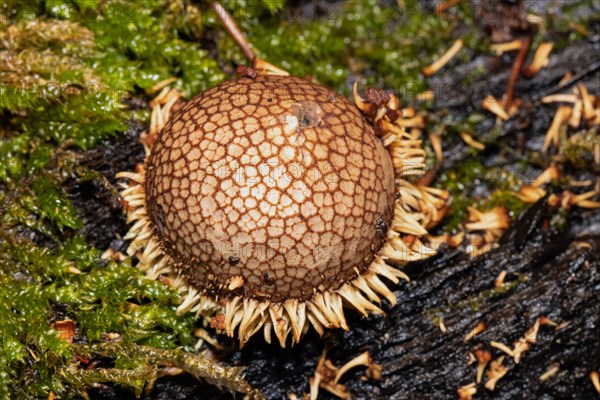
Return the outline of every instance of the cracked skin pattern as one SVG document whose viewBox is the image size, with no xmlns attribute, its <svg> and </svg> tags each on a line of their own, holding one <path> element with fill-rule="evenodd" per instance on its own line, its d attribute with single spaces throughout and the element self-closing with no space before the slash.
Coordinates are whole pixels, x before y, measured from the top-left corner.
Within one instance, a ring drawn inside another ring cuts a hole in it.
<svg viewBox="0 0 600 400">
<path fill-rule="evenodd" d="M 171 117 L 153 145 L 147 165 L 145 189 L 148 212 L 163 249 L 174 261 L 174 268 L 185 276 L 189 283 L 205 294 L 224 297 L 237 295 L 280 302 L 290 298 L 308 301 L 316 290 L 335 290 L 364 271 L 381 245 L 393 214 L 394 192 L 393 168 L 390 156 L 371 126 L 348 100 L 324 87 L 303 79 L 287 76 L 260 76 L 225 82 L 195 97 Z M 244 284 L 233 291 L 228 290 L 229 280 L 235 276 L 243 276 Z"/>
</svg>

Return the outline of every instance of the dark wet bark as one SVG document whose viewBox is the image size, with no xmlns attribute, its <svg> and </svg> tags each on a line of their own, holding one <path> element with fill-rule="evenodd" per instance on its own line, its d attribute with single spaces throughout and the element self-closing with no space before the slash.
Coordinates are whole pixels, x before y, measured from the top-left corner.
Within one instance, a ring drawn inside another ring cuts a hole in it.
<svg viewBox="0 0 600 400">
<path fill-rule="evenodd" d="M 456 388 L 475 380 L 475 365 L 467 365 L 467 354 L 476 349 L 487 349 L 495 358 L 503 353 L 488 346 L 493 339 L 511 346 L 542 316 L 568 325 L 558 331 L 550 326 L 541 326 L 536 342 L 517 365 L 508 357 L 504 364 L 510 369 L 492 394 L 480 386 L 477 398 L 519 399 L 589 399 L 594 397 L 594 390 L 588 376 L 589 372 L 600 368 L 600 213 L 589 211 L 572 214 L 570 227 L 560 232 L 548 228 L 548 220 L 555 213 L 540 202 L 519 219 L 505 235 L 499 248 L 473 260 L 460 253 L 446 249 L 434 258 L 405 268 L 412 280 L 411 284 L 404 283 L 395 291 L 400 304 L 393 308 L 386 307 L 387 317 L 360 318 L 352 313 L 349 319 L 350 332 L 332 331 L 322 340 L 312 333 L 299 345 L 286 350 L 264 344 L 260 338 L 254 338 L 243 351 L 234 353 L 229 363 L 248 366 L 246 375 L 249 382 L 260 389 L 270 399 L 286 399 L 289 393 L 308 393 L 308 378 L 313 375 L 317 360 L 325 344 L 332 346 L 328 357 L 338 365 L 367 350 L 384 369 L 382 381 L 361 381 L 364 371 L 358 369 L 346 375 L 342 382 L 357 399 L 443 399 L 456 397 Z M 150 399 L 220 398 L 221 394 L 189 377 L 159 380 Z M 494 280 L 503 270 L 507 271 L 507 284 L 512 287 L 505 291 L 494 291 Z M 466 344 L 463 337 L 482 320 L 488 329 Z M 554 363 L 561 365 L 558 374 L 543 383 L 538 378 Z M 448 332 L 442 333 L 433 320 L 437 315 L 442 315 Z M 115 398 L 125 393 L 98 393 L 98 398 Z M 579 248 L 575 241 L 586 241 L 593 248 Z"/>
<path fill-rule="evenodd" d="M 495 340 L 511 346 L 543 315 L 560 322 L 571 321 L 567 327 L 559 331 L 547 326 L 541 328 L 536 342 L 518 366 L 509 360 L 504 363 L 511 370 L 499 383 L 493 397 L 502 399 L 525 398 L 591 398 L 594 392 L 588 377 L 589 372 L 600 367 L 600 304 L 597 291 L 600 286 L 600 219 L 597 213 L 582 213 L 569 231 L 553 233 L 545 226 L 550 213 L 541 203 L 530 210 L 506 235 L 500 248 L 474 260 L 452 251 L 442 251 L 436 258 L 408 267 L 413 283 L 401 285 L 397 293 L 400 305 L 389 310 L 386 318 L 353 319 L 350 333 L 334 332 L 328 341 L 333 347 L 329 358 L 340 364 L 366 350 L 385 368 L 381 382 L 361 381 L 362 370 L 351 373 L 343 382 L 355 398 L 401 399 L 416 398 L 454 398 L 459 387 L 475 380 L 475 365 L 467 366 L 467 353 L 477 348 L 489 349 L 494 357 L 502 353 L 489 347 L 489 341 Z M 284 398 L 288 392 L 302 393 L 308 390 L 307 376 L 312 374 L 323 344 L 311 341 L 285 352 L 260 345 L 252 347 L 235 356 L 240 363 L 249 365 L 247 379 L 273 398 Z M 516 285 L 504 293 L 490 291 L 498 274 L 504 270 L 508 272 L 507 281 Z M 482 320 L 489 328 L 469 343 L 464 343 L 464 336 Z M 538 378 L 554 363 L 560 363 L 561 369 L 557 375 L 543 383 Z M 571 244 L 573 240 L 584 240 L 594 245 L 593 249 L 575 249 Z M 435 315 L 442 315 L 448 331 L 443 334 L 432 320 Z M 480 387 L 476 398 L 491 398 L 492 394 Z M 591 230 L 584 234 L 579 224 L 585 223 Z"/>
</svg>

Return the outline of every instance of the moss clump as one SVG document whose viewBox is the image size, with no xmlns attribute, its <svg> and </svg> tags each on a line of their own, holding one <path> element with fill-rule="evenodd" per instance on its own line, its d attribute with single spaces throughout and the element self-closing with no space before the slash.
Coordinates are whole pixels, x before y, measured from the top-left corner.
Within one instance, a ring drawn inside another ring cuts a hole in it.
<svg viewBox="0 0 600 400">
<path fill-rule="evenodd" d="M 450 192 L 452 200 L 450 216 L 443 225 L 444 230 L 451 231 L 456 231 L 461 223 L 467 220 L 467 207 L 474 207 L 481 210 L 489 210 L 498 206 L 504 206 L 513 217 L 518 215 L 529 206 L 513 195 L 524 182 L 520 177 L 526 174 L 515 174 L 502 168 L 484 166 L 477 158 L 469 157 L 459 167 L 445 170 L 439 176 L 437 184 Z M 477 187 L 479 194 L 474 192 Z"/>
<path fill-rule="evenodd" d="M 85 389 L 90 383 L 111 382 L 129 387 L 137 394 L 151 386 L 161 364 L 155 355 L 142 349 L 163 351 L 161 360 L 185 359 L 180 368 L 233 390 L 251 391 L 239 377 L 239 368 L 223 368 L 193 354 L 195 321 L 192 315 L 177 316 L 174 304 L 179 295 L 165 284 L 145 280 L 129 261 L 119 262 L 106 260 L 76 232 L 83 226 L 67 195 L 64 183 L 92 179 L 98 174 L 77 165 L 77 151 L 91 149 L 99 142 L 126 130 L 130 119 L 146 119 L 150 115 L 125 107 L 129 97 L 148 97 L 145 92 L 161 80 L 176 77 L 174 84 L 189 96 L 224 79 L 217 65 L 195 41 L 204 25 L 193 18 L 200 11 L 189 1 L 173 2 L 149 1 L 140 9 L 125 1 L 29 1 L 2 3 L 0 25 L 0 207 L 0 399 L 48 397 L 50 393 L 70 397 L 85 395 Z M 110 357 L 115 367 L 84 373 L 82 361 L 91 351 L 90 357 Z M 73 319 L 75 327 L 74 345 L 61 338 L 53 323 L 60 319 Z M 123 355 L 96 352 L 91 347 L 104 344 L 109 340 L 117 340 Z M 136 363 L 125 362 L 125 355 L 137 350 Z"/>
<path fill-rule="evenodd" d="M 564 141 L 559 151 L 560 155 L 568 162 L 576 168 L 582 170 L 587 169 L 592 170 L 594 167 L 593 150 L 594 146 L 600 145 L 600 140 L 598 134 L 598 128 L 594 126 L 574 134 Z"/>
<path fill-rule="evenodd" d="M 60 373 L 69 383 L 83 388 L 91 382 L 116 382 L 133 388 L 138 397 L 144 389 L 146 393 L 152 386 L 157 376 L 157 365 L 167 365 L 172 368 L 179 368 L 199 378 L 203 378 L 216 386 L 225 387 L 230 390 L 248 394 L 247 399 L 263 399 L 262 395 L 247 384 L 241 376 L 243 368 L 237 367 L 222 367 L 193 354 L 183 352 L 178 350 L 168 351 L 153 347 L 143 346 L 124 346 L 118 343 L 105 343 L 100 345 L 90 346 L 76 346 L 82 356 L 89 358 L 100 356 L 116 359 L 114 368 L 100 368 L 92 370 L 83 370 L 70 367 L 62 369 Z"/>
<path fill-rule="evenodd" d="M 90 247 L 81 237 L 76 236 L 53 250 L 41 248 L 25 240 L 15 241 L 6 237 L 0 237 L 0 262 L 3 267 L 0 281 L 0 377 L 13 385 L 0 387 L 0 399 L 46 397 L 50 391 L 58 395 L 78 395 L 91 383 L 110 382 L 130 387 L 137 395 L 152 385 L 160 365 L 172 364 L 199 377 L 229 389 L 252 393 L 251 389 L 240 377 L 241 368 L 223 368 L 191 353 L 196 340 L 192 335 L 195 322 L 193 315 L 178 316 L 173 305 L 180 295 L 166 284 L 144 279 L 138 270 L 126 262 L 120 263 L 101 259 L 99 251 Z M 75 320 L 74 345 L 61 338 L 52 323 L 58 318 Z M 114 360 L 114 367 L 84 370 L 80 367 L 96 357 L 108 357 Z"/>
<path fill-rule="evenodd" d="M 406 2 L 394 7 L 383 6 L 378 0 L 351 0 L 313 17 L 303 17 L 261 18 L 261 14 L 249 15 L 244 10 L 244 2 L 225 2 L 234 15 L 244 16 L 240 20 L 242 28 L 260 56 L 298 76 L 311 76 L 321 83 L 347 94 L 354 80 L 364 86 L 384 86 L 400 93 L 404 98 L 411 99 L 426 88 L 427 84 L 420 72 L 421 68 L 443 53 L 452 41 L 451 36 L 457 27 L 471 27 L 471 6 L 464 4 L 457 6 L 457 11 L 462 17 L 441 17 L 418 2 Z M 226 60 L 233 60 L 239 64 L 245 63 L 244 57 L 230 38 L 223 34 L 219 46 L 221 57 Z M 464 33 L 468 40 L 475 35 Z"/>
<path fill-rule="evenodd" d="M 66 389 L 60 376 L 56 373 L 60 368 L 75 363 L 73 347 L 58 336 L 50 323 L 54 318 L 51 306 L 65 303 L 64 316 L 77 321 L 75 340 L 95 340 L 97 314 L 106 319 L 104 323 L 124 333 L 123 341 L 134 343 L 154 329 L 162 336 L 161 331 L 169 326 L 173 327 L 172 335 L 177 335 L 185 328 L 173 322 L 174 313 L 168 302 L 176 296 L 166 287 L 157 287 L 156 283 L 143 281 L 133 268 L 111 262 L 107 264 L 100 259 L 98 251 L 89 248 L 83 239 L 75 237 L 54 250 L 40 248 L 25 240 L 16 241 L 2 236 L 0 240 L 0 257 L 2 268 L 0 279 L 0 321 L 1 339 L 0 364 L 1 374 L 14 384 L 7 387 L 1 398 L 48 396 L 49 391 L 59 394 L 65 393 Z M 149 327 L 141 326 L 129 312 L 123 312 L 128 302 L 136 300 L 154 301 L 150 307 L 171 315 L 171 319 L 164 317 L 165 326 L 156 325 Z M 181 333 L 185 343 L 192 344 L 192 338 Z M 126 318 L 130 321 L 125 330 Z"/>
</svg>

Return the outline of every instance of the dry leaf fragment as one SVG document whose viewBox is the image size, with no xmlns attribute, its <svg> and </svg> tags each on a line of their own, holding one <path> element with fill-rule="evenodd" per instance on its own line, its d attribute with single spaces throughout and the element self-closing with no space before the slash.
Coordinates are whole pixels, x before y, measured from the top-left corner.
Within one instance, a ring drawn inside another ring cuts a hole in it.
<svg viewBox="0 0 600 400">
<path fill-rule="evenodd" d="M 558 372 L 560 368 L 560 364 L 558 363 L 555 363 L 551 364 L 547 371 L 540 375 L 539 380 L 543 382 L 547 380 L 558 373 Z"/>
<path fill-rule="evenodd" d="M 478 384 L 481 383 L 483 375 L 485 368 L 492 358 L 490 353 L 488 351 L 482 350 L 477 350 L 475 353 L 478 362 L 477 366 L 476 381 Z"/>
<path fill-rule="evenodd" d="M 75 325 L 74 321 L 70 319 L 65 319 L 67 320 L 57 321 L 52 324 L 52 328 L 56 329 L 58 333 L 60 338 L 68 342 L 69 343 L 73 343 L 73 339 L 75 335 Z"/>
<path fill-rule="evenodd" d="M 504 359 L 504 355 L 495 360 L 490 363 L 490 367 L 487 373 L 488 379 L 485 384 L 486 389 L 493 391 L 499 380 L 508 372 L 507 368 L 502 365 Z"/>
<path fill-rule="evenodd" d="M 491 45 L 490 48 L 496 55 L 501 55 L 506 52 L 515 51 L 520 50 L 520 49 L 522 45 L 522 41 L 519 39 L 510 42 L 500 43 Z"/>
<path fill-rule="evenodd" d="M 482 143 L 477 141 L 468 133 L 462 130 L 459 134 L 465 143 L 474 148 L 481 151 L 485 149 L 485 144 Z"/>
<path fill-rule="evenodd" d="M 528 66 L 523 69 L 523 76 L 530 77 L 538 73 L 540 69 L 548 65 L 550 52 L 551 52 L 555 43 L 549 42 L 542 42 L 538 47 L 534 56 L 533 62 Z"/>
<path fill-rule="evenodd" d="M 462 48 L 463 44 L 463 40 L 459 39 L 454 42 L 454 43 L 447 52 L 443 55 L 436 61 L 430 65 L 426 67 L 424 67 L 421 71 L 423 75 L 428 76 L 432 75 L 435 73 L 448 63 L 458 52 Z"/>
<path fill-rule="evenodd" d="M 560 129 L 564 122 L 567 121 L 571 113 L 571 107 L 565 105 L 561 105 L 558 109 L 554 117 L 550 127 L 546 135 L 543 146 L 543 151 L 546 152 L 552 143 L 556 147 L 558 147 Z"/>
<path fill-rule="evenodd" d="M 474 338 L 476 335 L 484 331 L 487 327 L 485 323 L 484 322 L 480 322 L 477 326 L 472 329 L 464 338 L 464 341 L 467 342 Z"/>
<path fill-rule="evenodd" d="M 600 394 L 600 373 L 597 371 L 592 371 L 589 376 L 592 383 L 597 392 Z"/>
<path fill-rule="evenodd" d="M 469 384 L 461 387 L 457 390 L 457 394 L 459 398 L 459 400 L 472 400 L 473 396 L 477 393 L 477 388 L 475 383 L 471 383 Z"/>
<path fill-rule="evenodd" d="M 498 117 L 503 120 L 508 120 L 509 116 L 500 104 L 492 95 L 488 95 L 482 102 L 482 108 L 491 112 Z"/>
</svg>

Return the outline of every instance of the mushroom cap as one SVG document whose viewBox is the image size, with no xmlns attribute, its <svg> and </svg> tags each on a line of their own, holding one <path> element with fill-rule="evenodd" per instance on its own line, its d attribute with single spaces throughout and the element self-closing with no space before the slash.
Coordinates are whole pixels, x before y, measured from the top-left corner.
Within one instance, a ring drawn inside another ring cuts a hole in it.
<svg viewBox="0 0 600 400">
<path fill-rule="evenodd" d="M 173 115 L 157 137 L 146 165 L 145 195 L 148 213 L 162 250 L 173 260 L 174 268 L 202 293 L 217 297 L 238 295 L 277 302 L 289 299 L 308 300 L 318 291 L 336 290 L 365 270 L 381 246 L 393 214 L 394 198 L 394 178 L 391 157 L 370 125 L 351 102 L 329 89 L 307 80 L 289 76 L 259 76 L 225 82 L 195 97 Z"/>
</svg>

